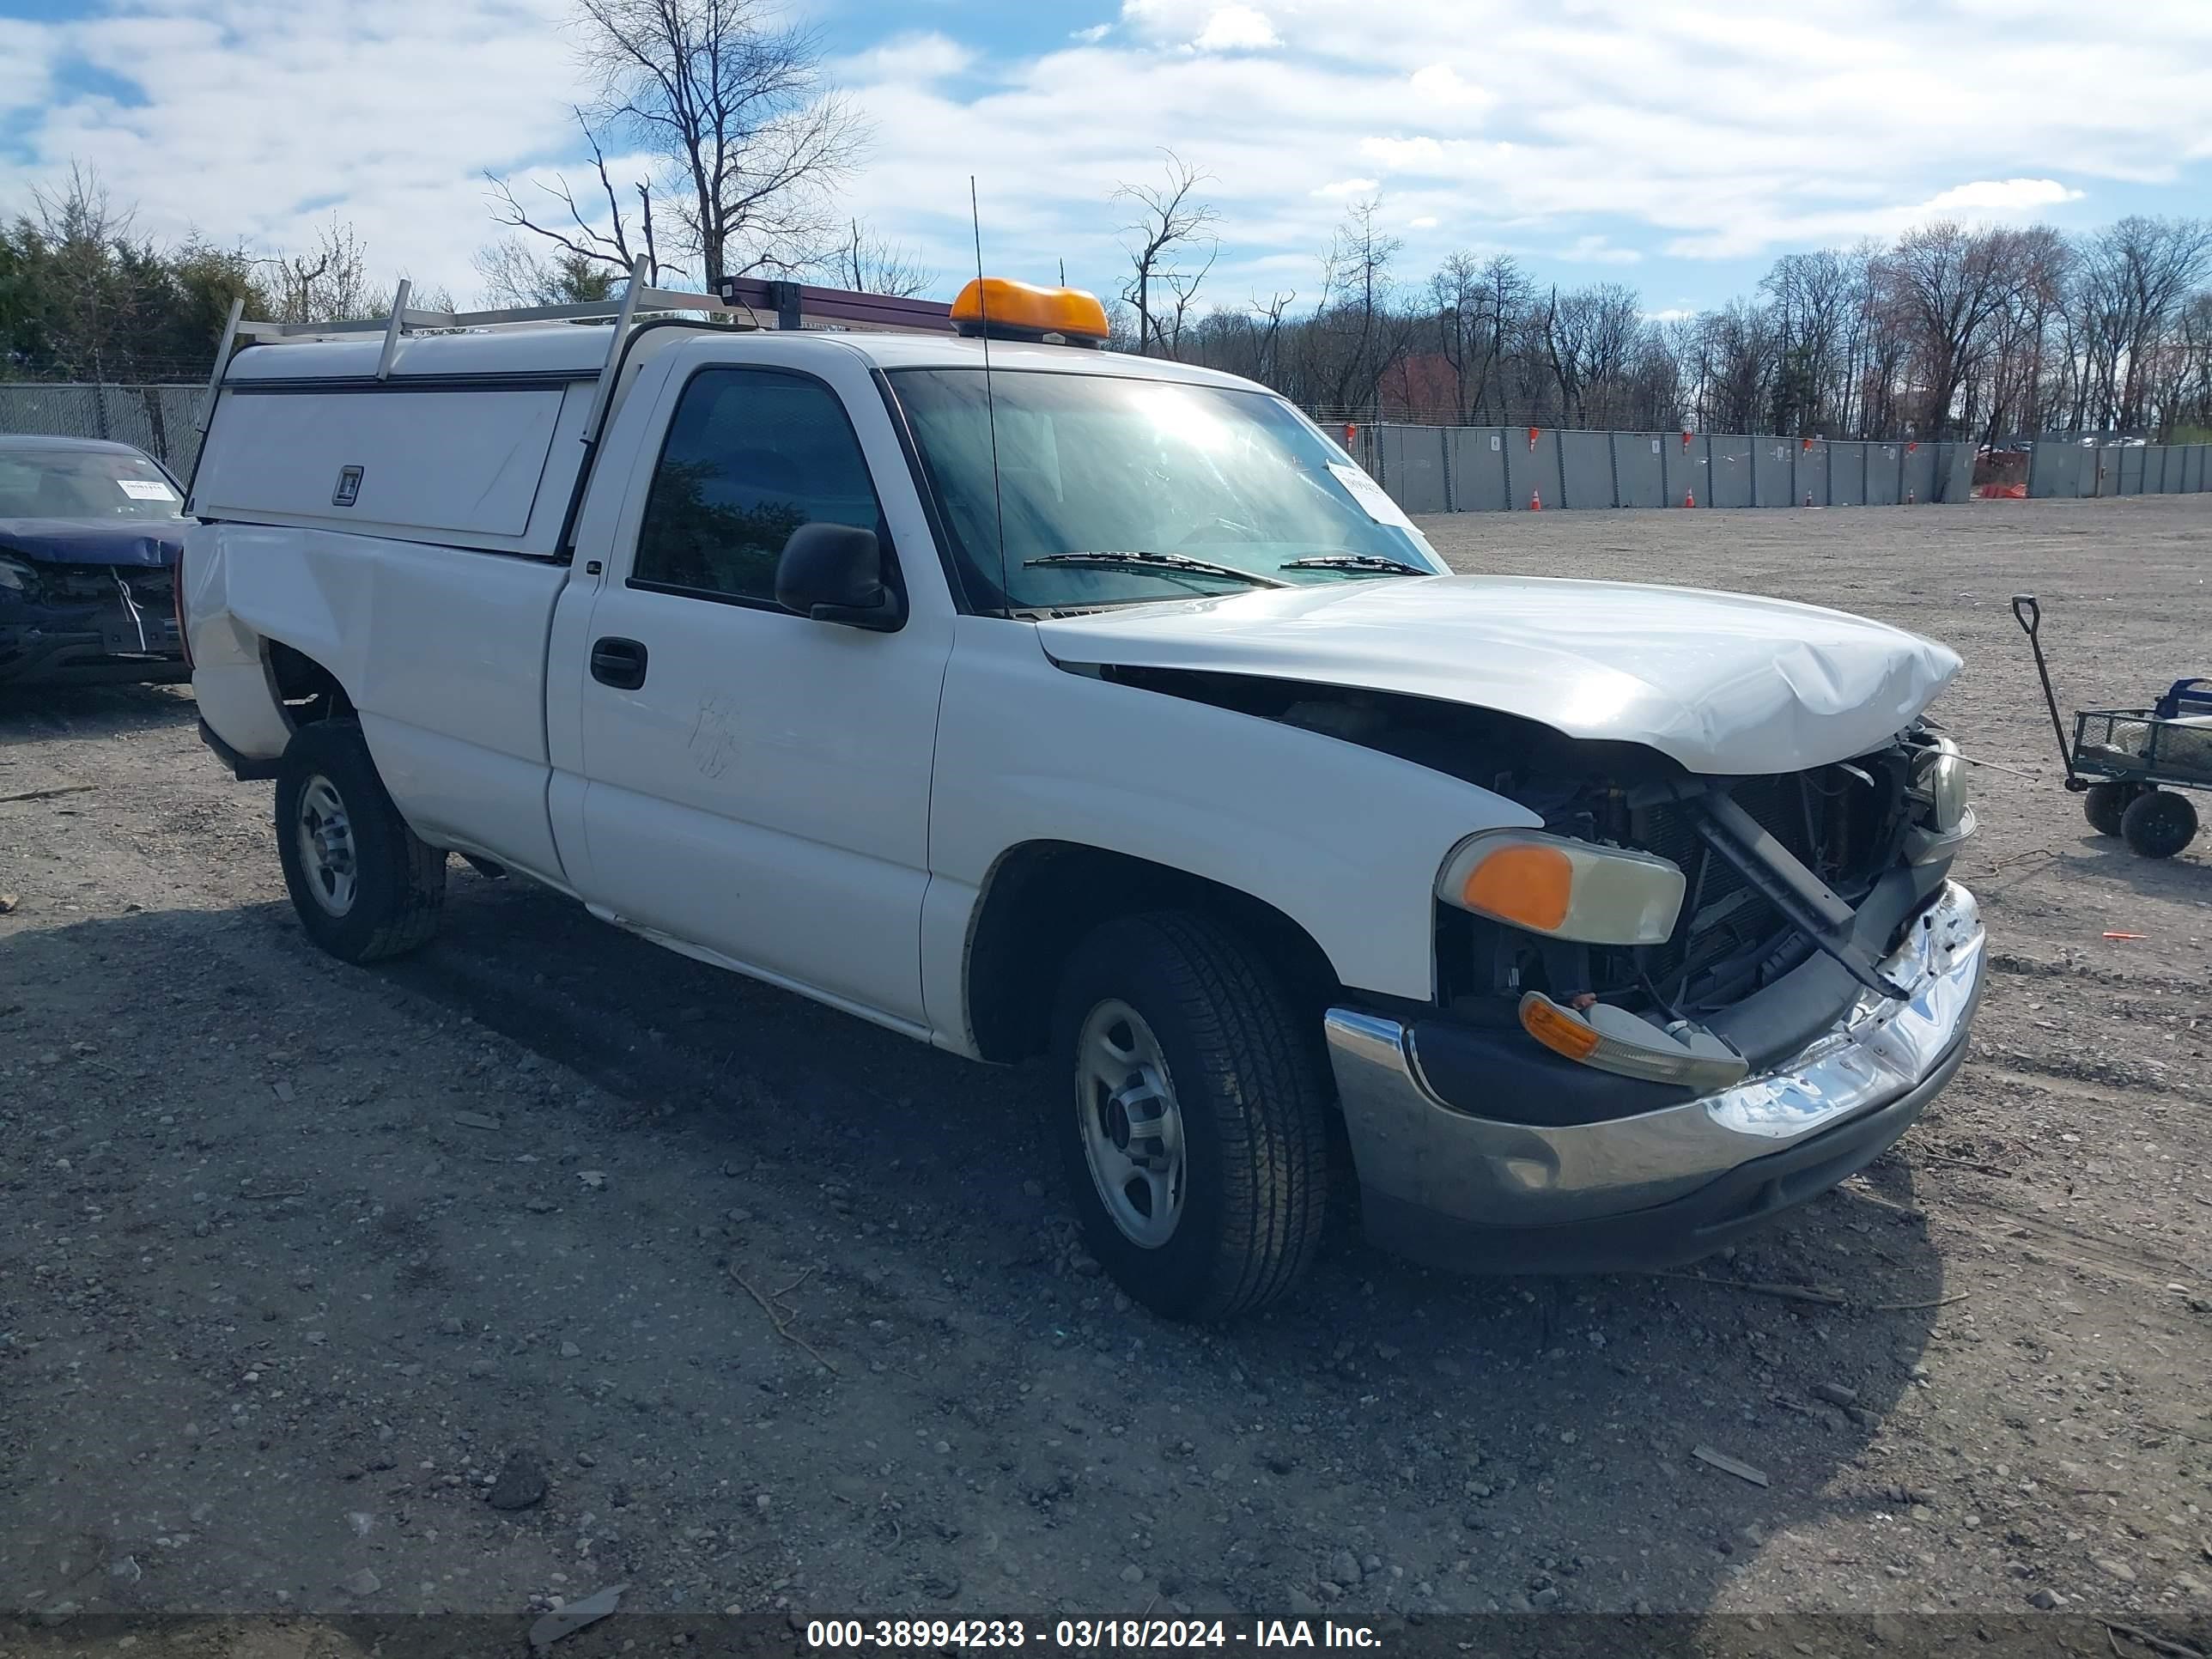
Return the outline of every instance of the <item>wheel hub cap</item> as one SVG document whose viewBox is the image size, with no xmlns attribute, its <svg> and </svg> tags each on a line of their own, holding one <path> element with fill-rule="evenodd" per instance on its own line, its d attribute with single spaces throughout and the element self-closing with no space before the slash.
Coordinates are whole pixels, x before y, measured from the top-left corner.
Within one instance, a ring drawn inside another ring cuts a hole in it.
<svg viewBox="0 0 2212 1659">
<path fill-rule="evenodd" d="M 1097 1191 L 1118 1229 L 1135 1244 L 1152 1249 L 1167 1243 L 1179 1222 L 1185 1196 L 1184 1140 L 1181 1115 L 1158 1040 L 1140 1015 L 1123 1001 L 1108 1000 L 1095 1007 L 1081 1029 L 1077 1062 L 1077 1104 L 1086 1160 Z"/>
<path fill-rule="evenodd" d="M 320 908 L 335 917 L 349 913 L 357 889 L 357 860 L 350 825 L 343 799 L 329 780 L 319 775 L 309 779 L 300 795 L 295 830 L 301 867 L 310 894 Z"/>
</svg>

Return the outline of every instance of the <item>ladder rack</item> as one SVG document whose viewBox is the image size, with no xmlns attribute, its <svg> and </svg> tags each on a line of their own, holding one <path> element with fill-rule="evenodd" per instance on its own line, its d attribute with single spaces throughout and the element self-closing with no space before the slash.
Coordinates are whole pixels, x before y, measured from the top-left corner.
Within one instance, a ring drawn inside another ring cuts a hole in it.
<svg viewBox="0 0 2212 1659">
<path fill-rule="evenodd" d="M 234 301 L 219 347 L 198 429 L 204 441 L 228 366 L 240 347 L 329 341 L 381 333 L 384 345 L 373 379 L 387 380 L 398 344 L 411 331 L 467 331 L 523 325 L 613 323 L 611 335 L 586 433 L 587 444 L 599 432 L 612 389 L 611 379 L 632 325 L 642 316 L 690 312 L 736 328 L 793 330 L 813 326 L 841 330 L 955 331 L 949 304 L 815 286 L 782 279 L 728 277 L 719 280 L 715 295 L 665 289 L 646 284 L 647 261 L 641 257 L 633 265 L 626 290 L 620 297 L 598 301 L 460 312 L 410 309 L 410 282 L 399 281 L 388 317 L 290 325 L 243 318 L 243 299 Z"/>
</svg>

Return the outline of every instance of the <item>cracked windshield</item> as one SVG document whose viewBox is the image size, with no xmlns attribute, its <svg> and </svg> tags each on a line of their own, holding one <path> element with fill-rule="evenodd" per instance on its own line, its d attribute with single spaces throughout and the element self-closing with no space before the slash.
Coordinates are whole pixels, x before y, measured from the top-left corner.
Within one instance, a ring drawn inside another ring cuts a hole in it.
<svg viewBox="0 0 2212 1659">
<path fill-rule="evenodd" d="M 912 424 L 971 593 L 981 609 L 1056 609 L 1146 601 L 1291 584 L 1437 574 L 1443 568 L 1423 536 L 1342 453 L 1279 400 L 1264 394 L 1083 374 L 976 370 L 903 371 L 890 377 Z"/>
</svg>

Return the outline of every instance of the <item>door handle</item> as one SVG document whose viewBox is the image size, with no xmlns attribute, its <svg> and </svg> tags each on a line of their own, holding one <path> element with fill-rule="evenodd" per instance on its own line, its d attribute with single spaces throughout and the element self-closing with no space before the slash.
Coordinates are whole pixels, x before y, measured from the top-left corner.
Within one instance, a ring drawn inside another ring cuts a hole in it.
<svg viewBox="0 0 2212 1659">
<path fill-rule="evenodd" d="M 646 647 L 636 641 L 612 636 L 598 639 L 592 646 L 589 670 L 595 679 L 615 689 L 635 690 L 641 687 L 647 676 L 647 653 Z"/>
</svg>

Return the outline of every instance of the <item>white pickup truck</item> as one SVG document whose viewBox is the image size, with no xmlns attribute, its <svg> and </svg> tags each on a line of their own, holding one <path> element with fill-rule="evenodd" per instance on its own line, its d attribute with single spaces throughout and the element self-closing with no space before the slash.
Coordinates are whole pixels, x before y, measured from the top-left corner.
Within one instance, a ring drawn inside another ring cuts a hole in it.
<svg viewBox="0 0 2212 1659">
<path fill-rule="evenodd" d="M 348 339 L 248 325 L 229 343 L 191 495 L 179 602 L 208 744 L 241 777 L 275 779 L 276 848 L 306 931 L 352 963 L 422 947 L 436 929 L 450 853 L 533 879 L 646 938 L 981 1061 L 1042 1060 L 1043 1102 L 1091 1249 L 1129 1293 L 1170 1316 L 1219 1319 L 1282 1297 L 1312 1259 L 1335 1185 L 1375 1240 L 1429 1261 L 1475 1270 L 1643 1267 L 1692 1259 L 1832 1185 L 1890 1146 L 1960 1065 L 1984 967 L 1976 902 L 1946 872 L 1974 824 L 1955 748 L 1923 718 L 1959 659 L 1913 634 L 1805 605 L 1656 586 L 1455 574 L 1349 455 L 1280 397 L 1229 376 L 1103 350 L 1096 301 L 994 281 L 943 307 L 813 329 L 787 287 L 763 319 L 734 285 L 716 299 L 647 292 L 616 315 L 396 317 Z"/>
</svg>

